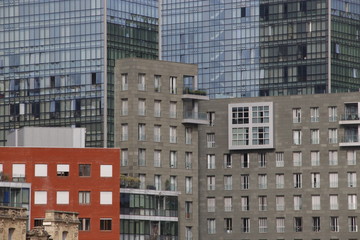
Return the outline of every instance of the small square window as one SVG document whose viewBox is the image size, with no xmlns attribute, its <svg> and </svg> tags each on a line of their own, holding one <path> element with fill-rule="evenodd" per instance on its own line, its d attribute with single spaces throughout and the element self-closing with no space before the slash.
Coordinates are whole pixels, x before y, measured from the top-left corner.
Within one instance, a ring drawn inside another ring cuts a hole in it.
<svg viewBox="0 0 360 240">
<path fill-rule="evenodd" d="M 112 192 L 100 192 L 100 204 L 103 205 L 111 205 L 112 203 Z"/>
<path fill-rule="evenodd" d="M 56 198 L 57 200 L 57 204 L 69 204 L 69 191 L 57 191 Z"/>
<path fill-rule="evenodd" d="M 100 230 L 104 231 L 108 231 L 112 230 L 112 219 L 100 219 Z"/>
<path fill-rule="evenodd" d="M 35 204 L 47 204 L 47 192 L 45 191 L 35 191 L 34 194 L 34 200 Z"/>
<path fill-rule="evenodd" d="M 90 218 L 79 218 L 79 231 L 89 231 L 90 229 Z"/>
<path fill-rule="evenodd" d="M 79 164 L 79 176 L 90 176 L 91 172 L 91 165 L 89 164 Z"/>
<path fill-rule="evenodd" d="M 43 219 L 34 219 L 34 227 L 41 226 L 43 226 Z"/>
<path fill-rule="evenodd" d="M 112 165 L 101 165 L 100 168 L 100 177 L 112 177 Z"/>
<path fill-rule="evenodd" d="M 80 191 L 79 194 L 79 204 L 90 204 L 90 191 Z"/>
<path fill-rule="evenodd" d="M 35 164 L 35 176 L 38 177 L 47 177 L 47 164 Z"/>
<path fill-rule="evenodd" d="M 69 176 L 69 165 L 67 164 L 58 164 L 57 167 L 57 176 Z"/>
</svg>

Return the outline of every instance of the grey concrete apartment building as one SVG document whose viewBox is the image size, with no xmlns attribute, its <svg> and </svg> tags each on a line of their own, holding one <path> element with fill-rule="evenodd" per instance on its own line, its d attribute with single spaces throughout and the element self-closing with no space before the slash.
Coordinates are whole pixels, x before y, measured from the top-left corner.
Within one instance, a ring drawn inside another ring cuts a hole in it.
<svg viewBox="0 0 360 240">
<path fill-rule="evenodd" d="M 209 124 L 199 126 L 199 186 L 204 186 L 199 188 L 199 239 L 220 239 L 261 240 L 293 239 L 299 240 L 320 239 L 324 240 L 333 239 L 350 240 L 359 239 L 358 225 L 360 221 L 358 179 L 360 172 L 359 153 L 360 141 L 359 137 L 360 121 L 359 114 L 360 93 L 343 93 L 339 94 L 303 95 L 291 96 L 223 99 L 200 102 L 200 109 L 208 114 Z"/>
<path fill-rule="evenodd" d="M 202 91 L 197 90 L 197 65 L 138 59 L 126 59 L 116 61 L 115 74 L 115 128 L 116 136 L 115 146 L 121 148 L 121 174 L 138 178 L 140 182 L 139 188 L 160 191 L 171 191 L 178 192 L 178 216 L 165 216 L 169 217 L 178 217 L 179 224 L 167 234 L 168 239 L 198 239 L 198 233 L 198 184 L 198 125 L 208 123 L 205 113 L 200 113 L 198 106 L 200 100 L 209 100 Z M 154 236 L 151 227 L 143 232 L 135 232 L 134 235 L 147 235 Z M 148 218 L 156 220 L 155 215 Z"/>
</svg>

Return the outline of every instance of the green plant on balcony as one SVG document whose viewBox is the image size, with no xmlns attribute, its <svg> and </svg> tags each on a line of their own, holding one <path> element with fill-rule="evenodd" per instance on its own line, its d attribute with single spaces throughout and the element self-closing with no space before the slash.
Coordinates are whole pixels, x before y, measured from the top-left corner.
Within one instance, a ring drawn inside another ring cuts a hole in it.
<svg viewBox="0 0 360 240">
<path fill-rule="evenodd" d="M 140 184 L 140 179 L 136 177 L 133 177 L 124 175 L 120 175 L 120 186 L 124 188 L 139 188 Z"/>
</svg>

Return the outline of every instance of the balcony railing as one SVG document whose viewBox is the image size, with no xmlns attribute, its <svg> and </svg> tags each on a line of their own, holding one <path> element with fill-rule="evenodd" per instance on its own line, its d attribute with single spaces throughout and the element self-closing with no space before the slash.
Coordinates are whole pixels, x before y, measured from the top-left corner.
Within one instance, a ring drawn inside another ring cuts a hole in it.
<svg viewBox="0 0 360 240">
<path fill-rule="evenodd" d="M 344 121 L 359 120 L 360 120 L 359 115 L 357 114 L 345 114 L 341 115 L 341 120 Z"/>
<path fill-rule="evenodd" d="M 188 119 L 203 120 L 207 120 L 207 115 L 206 113 L 198 112 L 191 111 L 188 111 L 184 112 L 184 119 Z"/>
<path fill-rule="evenodd" d="M 207 94 L 205 90 L 199 90 L 201 89 L 196 90 L 191 88 L 184 88 L 183 93 L 184 94 L 191 94 L 195 95 L 206 96 Z"/>
<path fill-rule="evenodd" d="M 126 208 L 122 207 L 120 210 L 120 213 L 126 215 L 132 215 L 151 216 L 155 216 L 174 217 L 178 217 L 178 211 L 176 210 L 155 209 L 139 208 Z"/>
</svg>

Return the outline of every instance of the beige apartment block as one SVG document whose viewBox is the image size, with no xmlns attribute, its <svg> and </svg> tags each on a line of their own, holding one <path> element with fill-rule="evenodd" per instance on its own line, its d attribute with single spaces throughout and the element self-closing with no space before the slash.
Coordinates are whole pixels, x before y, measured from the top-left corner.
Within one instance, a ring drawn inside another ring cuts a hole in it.
<svg viewBox="0 0 360 240">
<path fill-rule="evenodd" d="M 138 59 L 125 59 L 116 61 L 115 74 L 115 146 L 121 148 L 121 174 L 138 178 L 140 182 L 139 188 L 143 189 L 179 192 L 178 200 L 178 226 L 175 232 L 171 232 L 172 236 L 178 235 L 178 239 L 198 239 L 198 168 L 198 125 L 207 124 L 206 114 L 199 111 L 199 102 L 208 99 L 204 92 L 197 89 L 197 65 Z"/>
<path fill-rule="evenodd" d="M 360 93 L 349 93 L 249 98 L 240 98 L 213 100 L 200 102 L 199 108 L 208 114 L 209 124 L 199 126 L 199 167 L 199 214 L 199 239 L 206 240 L 231 239 L 244 240 L 281 240 L 318 240 L 351 240 L 360 239 L 359 234 L 360 214 L 359 203 L 360 155 Z"/>
<path fill-rule="evenodd" d="M 26 239 L 26 235 L 27 223 L 28 217 L 26 211 L 28 211 L 24 208 L 20 208 L 10 207 L 1 206 L 0 209 L 0 240 L 15 240 L 20 239 L 18 240 Z"/>
</svg>

